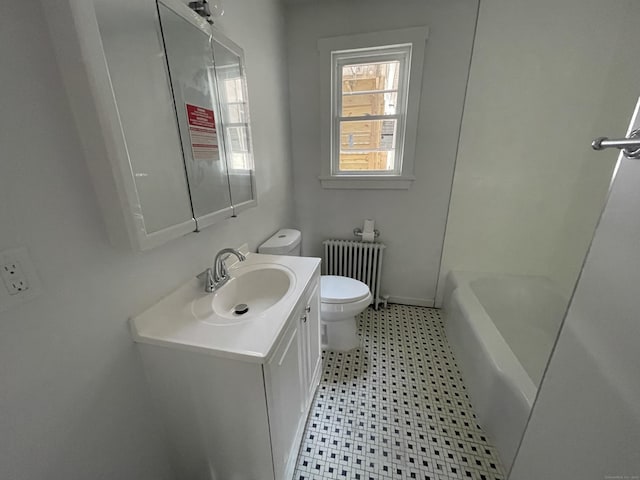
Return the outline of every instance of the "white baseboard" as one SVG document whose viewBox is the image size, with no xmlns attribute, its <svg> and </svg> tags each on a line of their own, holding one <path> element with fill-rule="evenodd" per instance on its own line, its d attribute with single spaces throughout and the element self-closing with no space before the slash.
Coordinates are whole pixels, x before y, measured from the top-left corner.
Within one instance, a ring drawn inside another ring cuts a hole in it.
<svg viewBox="0 0 640 480">
<path fill-rule="evenodd" d="M 434 299 L 426 299 L 409 297 L 393 296 L 389 296 L 388 303 L 395 303 L 405 305 L 415 306 L 430 307 L 434 307 Z"/>
</svg>

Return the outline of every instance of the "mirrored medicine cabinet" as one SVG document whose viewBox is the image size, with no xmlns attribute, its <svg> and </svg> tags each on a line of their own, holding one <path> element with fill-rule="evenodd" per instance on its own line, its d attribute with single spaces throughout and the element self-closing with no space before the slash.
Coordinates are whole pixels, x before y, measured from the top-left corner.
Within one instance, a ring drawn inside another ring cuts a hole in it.
<svg viewBox="0 0 640 480">
<path fill-rule="evenodd" d="M 248 113 L 248 102 L 242 50 L 228 38 L 215 30 L 204 20 L 179 2 L 163 0 L 158 0 L 158 9 L 170 79 L 194 215 L 200 228 L 208 226 L 220 218 L 225 218 L 250 205 L 254 198 L 254 176 Z"/>
<path fill-rule="evenodd" d="M 48 12 L 57 54 L 93 181 L 112 243 L 144 250 L 231 217 L 256 204 L 256 184 L 243 49 L 179 0 L 64 0 L 59 7 Z"/>
</svg>

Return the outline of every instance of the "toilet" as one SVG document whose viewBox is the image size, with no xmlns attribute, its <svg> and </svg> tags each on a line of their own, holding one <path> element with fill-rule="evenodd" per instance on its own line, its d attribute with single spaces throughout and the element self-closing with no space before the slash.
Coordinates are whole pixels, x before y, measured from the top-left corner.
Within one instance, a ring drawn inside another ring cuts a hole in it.
<svg viewBox="0 0 640 480">
<path fill-rule="evenodd" d="M 320 283 L 322 338 L 323 346 L 331 350 L 346 351 L 359 347 L 360 343 L 357 332 L 356 316 L 363 311 L 371 304 L 372 296 L 368 286 L 362 282 L 347 277 L 330 275 L 322 275 Z M 301 232 L 294 229 L 281 229 L 261 245 L 258 250 L 262 254 L 301 256 Z"/>
</svg>

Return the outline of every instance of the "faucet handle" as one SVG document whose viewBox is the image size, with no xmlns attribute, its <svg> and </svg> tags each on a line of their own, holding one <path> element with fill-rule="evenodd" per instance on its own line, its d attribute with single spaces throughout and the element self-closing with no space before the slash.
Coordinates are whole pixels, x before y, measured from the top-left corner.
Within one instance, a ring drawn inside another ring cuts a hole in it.
<svg viewBox="0 0 640 480">
<path fill-rule="evenodd" d="M 203 281 L 207 280 L 211 275 L 212 271 L 212 269 L 211 268 L 207 268 L 196 276 L 199 279 Z"/>
<path fill-rule="evenodd" d="M 213 292 L 215 285 L 214 278 L 214 274 L 212 268 L 208 268 L 196 276 L 202 283 L 206 292 L 210 293 Z"/>
</svg>

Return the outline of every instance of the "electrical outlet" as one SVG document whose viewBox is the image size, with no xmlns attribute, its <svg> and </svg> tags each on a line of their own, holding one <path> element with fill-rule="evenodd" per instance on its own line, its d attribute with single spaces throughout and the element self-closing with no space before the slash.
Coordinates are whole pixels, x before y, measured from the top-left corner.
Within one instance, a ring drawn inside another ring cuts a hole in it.
<svg viewBox="0 0 640 480">
<path fill-rule="evenodd" d="M 10 261 L 0 265 L 0 272 L 9 295 L 16 295 L 28 289 L 29 287 L 28 281 L 23 269 L 22 268 L 19 261 Z"/>
<path fill-rule="evenodd" d="M 0 282 L 0 312 L 12 308 L 17 305 L 33 299 L 41 293 L 41 287 L 40 282 L 26 248 L 20 247 L 0 252 L 0 277 L 3 279 Z"/>
</svg>

